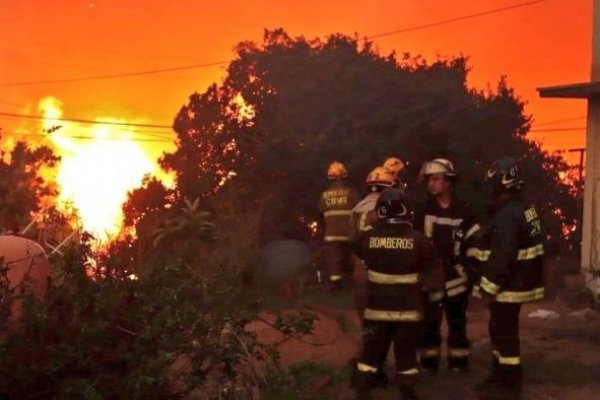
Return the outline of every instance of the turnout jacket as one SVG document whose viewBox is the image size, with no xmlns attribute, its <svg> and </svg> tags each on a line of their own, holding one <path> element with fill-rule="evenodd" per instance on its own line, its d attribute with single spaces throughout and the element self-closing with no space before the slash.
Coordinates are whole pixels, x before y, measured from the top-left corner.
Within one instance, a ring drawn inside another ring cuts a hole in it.
<svg viewBox="0 0 600 400">
<path fill-rule="evenodd" d="M 359 195 L 356 189 L 345 180 L 340 179 L 333 181 L 329 188 L 324 191 L 321 195 L 319 203 L 319 212 L 323 215 L 325 227 L 324 238 L 324 242 L 349 242 L 351 233 L 350 222 L 350 218 L 353 208 L 360 199 Z"/>
<path fill-rule="evenodd" d="M 351 216 L 351 221 L 350 225 L 351 229 L 351 237 L 353 241 L 356 240 L 360 233 L 367 231 L 372 229 L 374 225 L 379 221 L 375 210 L 377 201 L 379 198 L 381 193 L 377 192 L 369 193 L 365 198 L 364 198 L 352 209 Z"/>
<path fill-rule="evenodd" d="M 484 225 L 481 231 L 474 235 L 473 242 L 466 251 L 467 256 L 480 264 L 480 277 L 474 289 L 474 295 L 480 295 L 480 291 L 484 291 L 489 295 L 494 296 L 497 302 L 508 303 L 523 303 L 538 300 L 544 298 L 543 263 L 544 248 L 543 241 L 543 233 L 540 219 L 535 207 L 526 205 L 519 198 L 511 198 L 496 210 L 488 224 Z"/>
<path fill-rule="evenodd" d="M 479 228 L 474 215 L 467 205 L 453 198 L 449 208 L 442 208 L 434 198 L 430 199 L 417 208 L 414 219 L 416 228 L 423 232 L 427 238 L 433 241 L 437 253 L 443 265 L 446 279 L 445 290 L 447 297 L 453 297 L 469 291 L 469 278 L 464 265 L 464 259 L 461 254 L 462 235 Z"/>
<path fill-rule="evenodd" d="M 423 320 L 424 300 L 423 292 L 432 293 L 439 292 L 443 287 L 444 282 L 441 264 L 437 260 L 434 249 L 429 240 L 420 232 L 416 230 L 408 223 L 390 224 L 377 222 L 370 230 L 362 232 L 354 245 L 356 253 L 364 262 L 367 268 L 368 279 L 367 290 L 367 307 L 364 313 L 364 320 L 393 322 L 408 321 L 419 321 Z"/>
</svg>

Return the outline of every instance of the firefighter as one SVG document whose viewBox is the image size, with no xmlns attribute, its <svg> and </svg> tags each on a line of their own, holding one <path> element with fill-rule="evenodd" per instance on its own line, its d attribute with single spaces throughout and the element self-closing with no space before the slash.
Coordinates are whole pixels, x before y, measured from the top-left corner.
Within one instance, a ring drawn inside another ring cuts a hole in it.
<svg viewBox="0 0 600 400">
<path fill-rule="evenodd" d="M 401 175 L 405 168 L 405 163 L 400 159 L 396 157 L 391 157 L 386 159 L 382 166 L 389 173 L 394 176 L 395 180 L 394 186 L 399 187 L 406 189 L 405 185 L 400 178 L 400 174 Z"/>
<path fill-rule="evenodd" d="M 396 177 L 390 173 L 383 167 L 377 167 L 368 174 L 365 182 L 369 193 L 353 208 L 351 216 L 352 240 L 356 240 L 361 233 L 371 230 L 378 220 L 376 212 L 376 204 L 382 192 L 386 189 L 394 186 L 396 182 Z M 366 307 L 367 291 L 367 271 L 363 261 L 355 262 L 354 278 L 355 288 L 355 303 L 359 320 L 362 325 L 364 311 Z M 379 386 L 387 386 L 388 380 L 383 368 L 379 368 L 377 377 Z M 388 352 L 389 348 L 384 348 L 382 355 L 382 360 L 384 360 Z"/>
<path fill-rule="evenodd" d="M 369 193 L 352 209 L 352 213 L 350 217 L 351 238 L 356 239 L 361 232 L 365 232 L 371 230 L 378 219 L 375 210 L 375 206 L 379 197 L 384 190 L 394 186 L 397 178 L 382 167 L 377 167 L 367 175 L 366 183 Z M 359 319 L 362 320 L 362 316 L 365 308 L 367 280 L 367 272 L 363 262 L 357 262 L 354 271 L 355 294 L 356 304 Z"/>
<path fill-rule="evenodd" d="M 444 267 L 446 280 L 445 285 L 445 292 L 438 302 L 429 302 L 425 313 L 424 333 L 421 351 L 421 361 L 423 369 L 434 373 L 438 371 L 440 363 L 442 338 L 441 332 L 442 322 L 445 313 L 448 328 L 447 349 L 447 365 L 450 370 L 462 372 L 469 368 L 470 344 L 467 335 L 467 323 L 466 312 L 469 294 L 469 278 L 460 254 L 460 231 L 471 228 L 475 223 L 475 219 L 469 207 L 455 197 L 452 188 L 457 177 L 453 164 L 449 160 L 440 158 L 424 163 L 419 174 L 419 180 L 426 182 L 430 196 L 428 200 L 420 206 L 415 214 L 415 227 L 423 232 L 427 238 L 432 240 Z"/>
<path fill-rule="evenodd" d="M 495 161 L 488 170 L 485 180 L 490 190 L 492 205 L 490 222 L 480 235 L 480 246 L 469 250 L 469 255 L 483 262 L 480 279 L 474 289 L 475 294 L 482 298 L 489 307 L 490 314 L 489 331 L 493 354 L 492 372 L 489 379 L 479 386 L 490 398 L 518 398 L 521 392 L 523 378 L 520 355 L 519 320 L 521 304 L 544 298 L 543 265 L 544 246 L 542 226 L 536 208 L 523 202 L 520 193 L 524 185 L 518 165 L 514 159 L 507 157 Z"/>
<path fill-rule="evenodd" d="M 364 261 L 368 271 L 367 308 L 364 312 L 364 324 L 363 349 L 353 375 L 353 382 L 357 390 L 357 399 L 369 399 L 369 392 L 376 384 L 378 372 L 385 360 L 388 348 L 393 344 L 400 393 L 402 399 L 416 399 L 414 385 L 419 373 L 417 358 L 417 350 L 420 340 L 424 306 L 424 292 L 440 291 L 443 286 L 443 278 L 441 274 L 441 264 L 435 262 L 434 248 L 421 232 L 414 229 L 410 223 L 410 211 L 403 191 L 396 188 L 384 190 L 376 202 L 376 213 L 379 220 L 370 230 L 362 232 L 355 244 L 355 250 Z"/>
<path fill-rule="evenodd" d="M 360 199 L 357 190 L 346 180 L 347 174 L 346 168 L 342 163 L 335 161 L 328 167 L 328 178 L 332 181 L 329 187 L 320 196 L 319 209 L 324 219 L 324 252 L 326 256 L 330 282 L 332 290 L 337 290 L 342 288 L 343 275 L 352 276 L 353 268 L 352 256 L 349 243 L 351 231 L 350 224 L 350 217 L 353 208 Z"/>
</svg>

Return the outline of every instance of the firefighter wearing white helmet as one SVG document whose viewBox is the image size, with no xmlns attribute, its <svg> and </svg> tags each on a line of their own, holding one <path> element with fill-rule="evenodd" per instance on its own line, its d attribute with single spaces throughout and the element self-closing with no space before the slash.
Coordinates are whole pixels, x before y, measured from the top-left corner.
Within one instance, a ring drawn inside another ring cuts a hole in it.
<svg viewBox="0 0 600 400">
<path fill-rule="evenodd" d="M 353 269 L 352 255 L 349 245 L 351 232 L 350 219 L 353 207 L 359 200 L 359 195 L 357 191 L 346 179 L 348 174 L 346 168 L 341 162 L 335 161 L 329 165 L 327 175 L 331 182 L 330 186 L 320 195 L 319 210 L 324 220 L 324 252 L 326 256 L 330 282 L 333 289 L 341 289 L 343 275 L 351 276 Z"/>
<path fill-rule="evenodd" d="M 448 327 L 447 350 L 448 369 L 462 371 L 468 368 L 470 343 L 467 336 L 467 325 L 466 314 L 469 292 L 469 282 L 460 248 L 463 228 L 469 231 L 476 227 L 474 215 L 470 208 L 456 197 L 452 189 L 457 176 L 453 163 L 445 158 L 437 158 L 424 163 L 419 174 L 419 181 L 425 182 L 430 197 L 416 209 L 415 216 L 415 227 L 423 231 L 426 237 L 433 241 L 436 251 L 444 266 L 445 278 L 445 292 L 438 302 L 426 303 L 423 345 L 421 352 L 422 367 L 434 373 L 439 369 L 442 339 L 441 328 L 443 318 L 445 313 Z"/>
</svg>

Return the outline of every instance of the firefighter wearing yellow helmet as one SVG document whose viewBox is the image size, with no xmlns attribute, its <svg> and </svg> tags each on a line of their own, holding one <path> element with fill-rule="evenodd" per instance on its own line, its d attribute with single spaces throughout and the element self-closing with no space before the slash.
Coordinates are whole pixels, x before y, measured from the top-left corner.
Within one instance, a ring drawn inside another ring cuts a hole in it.
<svg viewBox="0 0 600 400">
<path fill-rule="evenodd" d="M 425 311 L 423 347 L 421 351 L 422 368 L 435 372 L 439 369 L 442 339 L 441 332 L 442 319 L 445 313 L 448 324 L 447 355 L 448 369 L 462 371 L 468 368 L 470 343 L 467 336 L 467 329 L 466 311 L 468 303 L 469 281 L 460 250 L 462 233 L 476 228 L 474 214 L 471 209 L 454 195 L 453 188 L 457 176 L 453 163 L 446 159 L 439 158 L 424 163 L 419 174 L 419 180 L 425 183 L 430 197 L 416 209 L 414 221 L 415 227 L 423 232 L 433 243 L 437 254 L 443 263 L 445 275 L 445 292 L 438 302 L 428 303 Z"/>
<path fill-rule="evenodd" d="M 378 166 L 369 173 L 366 178 L 365 183 L 369 193 L 353 208 L 351 216 L 352 241 L 355 243 L 361 235 L 373 229 L 373 227 L 379 219 L 376 210 L 376 205 L 381 194 L 384 190 L 395 186 L 396 178 L 384 167 Z M 359 319 L 363 324 L 363 317 L 367 301 L 367 289 L 368 281 L 367 270 L 363 260 L 356 263 L 353 277 L 355 285 L 355 304 Z M 378 383 L 383 385 L 387 384 L 387 377 L 383 368 L 379 368 L 376 376 Z M 390 346 L 384 348 L 380 356 L 380 360 L 384 361 Z"/>
<path fill-rule="evenodd" d="M 368 174 L 365 182 L 369 192 L 352 210 L 351 217 L 351 236 L 353 241 L 363 232 L 369 231 L 378 220 L 375 208 L 381 193 L 386 189 L 394 186 L 395 177 L 382 167 L 377 167 Z M 365 306 L 366 271 L 363 264 L 357 266 L 354 275 L 354 280 L 356 284 L 356 304 L 359 316 L 361 319 Z"/>
<path fill-rule="evenodd" d="M 350 249 L 350 237 L 351 233 L 350 218 L 353 208 L 360 198 L 358 192 L 347 180 L 347 169 L 341 162 L 335 161 L 328 168 L 327 175 L 331 182 L 330 186 L 320 195 L 319 210 L 324 220 L 324 252 L 326 256 L 329 278 L 332 288 L 336 290 L 341 288 L 344 275 L 351 276 L 353 272 L 352 255 Z"/>
<path fill-rule="evenodd" d="M 401 181 L 400 176 L 405 169 L 406 165 L 402 160 L 396 157 L 391 157 L 386 159 L 382 167 L 389 173 L 394 176 L 395 180 L 395 186 L 403 186 Z"/>
</svg>

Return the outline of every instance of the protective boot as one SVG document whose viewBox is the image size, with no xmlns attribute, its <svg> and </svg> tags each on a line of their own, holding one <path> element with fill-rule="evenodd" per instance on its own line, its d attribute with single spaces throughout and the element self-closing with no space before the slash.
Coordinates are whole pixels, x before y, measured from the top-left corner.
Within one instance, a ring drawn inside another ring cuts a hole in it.
<svg viewBox="0 0 600 400">
<path fill-rule="evenodd" d="M 342 291 L 343 291 L 344 287 L 343 281 L 341 279 L 337 279 L 339 280 L 330 281 L 330 291 L 333 293 L 338 293 Z"/>
<path fill-rule="evenodd" d="M 421 361 L 421 366 L 423 371 L 426 372 L 430 373 L 435 374 L 439 371 L 440 359 L 436 357 L 428 357 L 426 358 L 422 358 Z"/>
<path fill-rule="evenodd" d="M 523 382 L 523 378 L 521 366 L 513 366 L 497 365 L 493 370 L 490 378 L 475 386 L 478 394 L 478 398 L 482 400 L 517 400 L 521 399 Z"/>
<path fill-rule="evenodd" d="M 384 364 L 381 364 L 378 369 L 375 375 L 374 384 L 376 387 L 385 388 L 387 387 L 389 383 L 389 379 L 385 371 L 385 367 Z"/>
<path fill-rule="evenodd" d="M 499 366 L 498 357 L 492 357 L 491 368 L 489 375 L 484 379 L 480 382 L 475 385 L 475 389 L 478 393 L 481 392 L 487 392 L 490 387 L 499 385 L 501 379 L 500 374 L 498 370 Z"/>
<path fill-rule="evenodd" d="M 462 373 L 467 372 L 469 368 L 469 359 L 467 358 L 448 358 L 448 369 L 453 372 Z"/>
<path fill-rule="evenodd" d="M 503 394 L 505 394 L 506 398 L 515 399 L 520 399 L 522 394 L 523 384 L 523 373 L 521 365 L 500 365 L 498 368 L 500 373 L 501 379 L 501 385 Z"/>
<path fill-rule="evenodd" d="M 399 389 L 399 400 L 417 400 L 418 398 L 415 389 L 415 379 L 411 377 L 411 378 L 407 377 L 399 376 L 399 383 L 398 381 Z"/>
<path fill-rule="evenodd" d="M 355 389 L 355 400 L 371 400 L 371 391 L 375 385 L 375 373 L 362 372 L 355 369 L 353 372 L 351 380 L 351 384 Z"/>
</svg>

